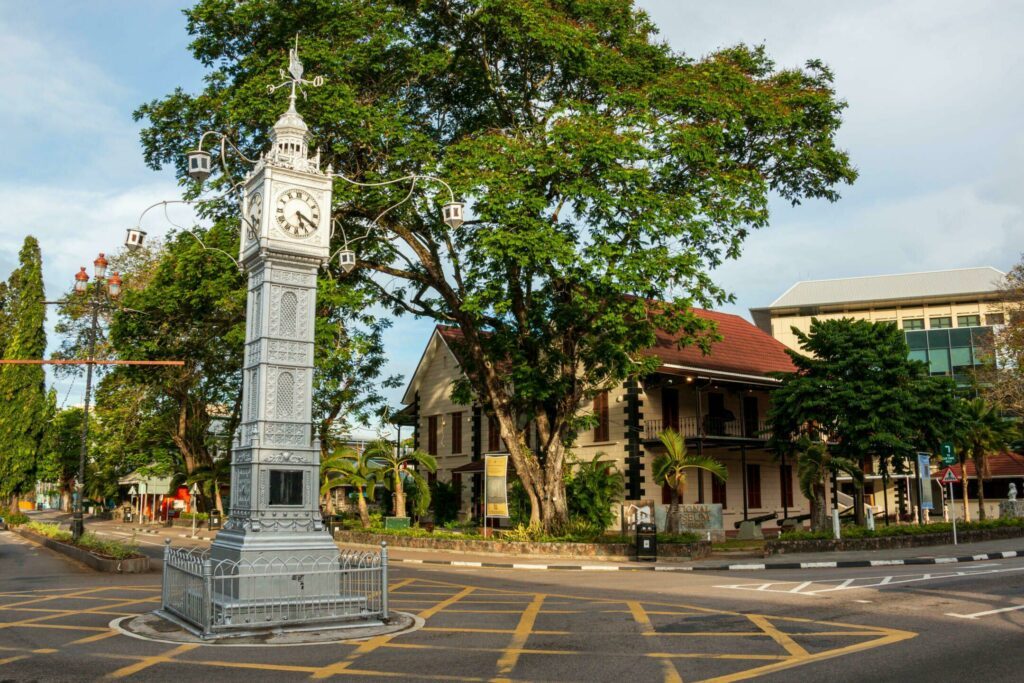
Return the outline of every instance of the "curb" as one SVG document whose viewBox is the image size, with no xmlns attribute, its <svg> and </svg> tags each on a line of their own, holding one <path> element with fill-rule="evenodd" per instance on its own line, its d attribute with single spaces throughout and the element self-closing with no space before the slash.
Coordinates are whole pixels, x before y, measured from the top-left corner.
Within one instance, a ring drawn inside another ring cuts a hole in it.
<svg viewBox="0 0 1024 683">
<path fill-rule="evenodd" d="M 1017 550 L 953 557 L 917 558 L 878 560 L 849 560 L 814 562 L 740 563 L 705 566 L 675 566 L 651 564 L 621 565 L 558 565 L 426 559 L 389 558 L 389 562 L 406 564 L 478 568 L 488 568 L 530 570 L 587 571 L 647 571 L 670 572 L 715 571 L 761 571 L 772 570 L 862 568 L 868 567 L 953 564 L 1024 557 L 1024 550 Z"/>
</svg>

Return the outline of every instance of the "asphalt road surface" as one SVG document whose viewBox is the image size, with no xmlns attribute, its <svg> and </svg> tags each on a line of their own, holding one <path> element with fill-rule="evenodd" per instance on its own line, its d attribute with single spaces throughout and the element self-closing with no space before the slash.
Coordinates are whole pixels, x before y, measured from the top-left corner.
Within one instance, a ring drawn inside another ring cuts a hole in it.
<svg viewBox="0 0 1024 683">
<path fill-rule="evenodd" d="M 8 532 L 0 532 L 0 681 L 45 681 L 123 679 L 154 681 L 262 681 L 334 679 L 480 681 L 831 681 L 1005 681 L 1020 680 L 1024 639 L 1024 560 L 1014 559 L 949 566 L 696 573 L 531 571 L 396 565 L 391 572 L 392 607 L 424 618 L 423 629 L 361 642 L 270 648 L 156 643 L 129 638 L 108 627 L 111 620 L 158 606 L 160 574 L 114 576 L 97 574 Z M 155 538 L 147 548 L 157 554 L 161 542 Z"/>
</svg>

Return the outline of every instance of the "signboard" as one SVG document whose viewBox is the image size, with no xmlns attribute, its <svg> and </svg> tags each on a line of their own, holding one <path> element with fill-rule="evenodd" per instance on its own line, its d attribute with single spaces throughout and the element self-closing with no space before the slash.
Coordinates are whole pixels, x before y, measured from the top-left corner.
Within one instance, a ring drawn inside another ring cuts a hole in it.
<svg viewBox="0 0 1024 683">
<path fill-rule="evenodd" d="M 680 504 L 679 509 L 680 528 L 689 531 L 703 531 L 723 529 L 722 504 Z"/>
<path fill-rule="evenodd" d="M 933 510 L 930 467 L 930 454 L 925 452 L 917 452 L 920 502 L 920 508 L 923 510 Z"/>
<path fill-rule="evenodd" d="M 947 468 L 944 472 L 940 480 L 942 484 L 952 483 L 956 483 L 960 482 L 960 478 L 956 474 L 951 468 Z"/>
<path fill-rule="evenodd" d="M 509 513 L 507 489 L 507 469 L 508 455 L 485 455 L 485 517 L 509 518 Z"/>
<path fill-rule="evenodd" d="M 947 467 L 957 464 L 958 460 L 952 442 L 945 442 L 941 444 L 940 453 L 942 464 Z"/>
</svg>

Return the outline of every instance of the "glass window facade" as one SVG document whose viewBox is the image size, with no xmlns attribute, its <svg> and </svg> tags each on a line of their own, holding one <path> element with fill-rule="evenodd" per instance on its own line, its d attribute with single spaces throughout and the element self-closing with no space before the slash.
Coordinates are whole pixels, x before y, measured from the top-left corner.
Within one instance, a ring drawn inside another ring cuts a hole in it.
<svg viewBox="0 0 1024 683">
<path fill-rule="evenodd" d="M 903 328 L 906 330 L 924 330 L 924 318 L 917 318 L 915 319 L 903 319 Z"/>
<path fill-rule="evenodd" d="M 909 355 L 910 359 L 928 363 L 930 374 L 952 376 L 958 379 L 963 378 L 970 369 L 981 363 L 980 355 L 992 332 L 991 327 L 974 326 L 949 329 L 911 330 L 904 333 L 910 351 Z"/>
<path fill-rule="evenodd" d="M 929 318 L 929 325 L 930 329 L 946 329 L 952 327 L 952 318 L 949 316 L 943 316 L 941 317 L 933 317 Z"/>
</svg>

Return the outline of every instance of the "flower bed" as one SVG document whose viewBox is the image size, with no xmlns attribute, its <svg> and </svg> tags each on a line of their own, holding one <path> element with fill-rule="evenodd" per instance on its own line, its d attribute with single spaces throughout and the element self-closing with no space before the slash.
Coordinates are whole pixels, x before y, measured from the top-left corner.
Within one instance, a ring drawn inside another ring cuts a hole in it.
<svg viewBox="0 0 1024 683">
<path fill-rule="evenodd" d="M 835 540 L 830 532 L 818 532 L 800 531 L 784 533 L 779 538 L 765 541 L 765 555 L 805 552 L 827 552 L 836 551 L 889 549 L 952 544 L 952 523 L 941 522 L 927 525 L 910 525 L 879 527 L 873 532 L 861 527 L 843 527 L 841 540 Z M 1024 519 L 999 519 L 982 522 L 958 523 L 957 528 L 958 542 L 965 543 L 1024 537 Z"/>
<path fill-rule="evenodd" d="M 495 539 L 484 539 L 477 534 L 463 535 L 436 531 L 432 533 L 422 529 L 411 529 L 400 532 L 379 530 L 363 531 L 338 530 L 335 535 L 336 540 L 345 543 L 376 545 L 383 541 L 394 547 L 444 550 L 461 553 L 473 553 L 524 556 L 567 557 L 572 558 L 597 557 L 605 559 L 630 559 L 634 553 L 633 545 L 620 536 L 608 538 L 608 542 L 539 541 L 527 541 Z M 711 550 L 711 544 L 703 540 L 690 540 L 686 542 L 672 542 L 666 537 L 659 535 L 658 557 L 683 560 L 707 557 Z"/>
<path fill-rule="evenodd" d="M 99 571 L 118 573 L 141 573 L 149 570 L 149 558 L 141 554 L 134 545 L 116 541 L 108 541 L 88 533 L 84 534 L 76 544 L 71 542 L 72 535 L 70 531 L 60 529 L 57 525 L 34 522 L 29 522 L 18 527 L 16 531 L 21 535 L 54 550 L 79 561 Z"/>
</svg>

